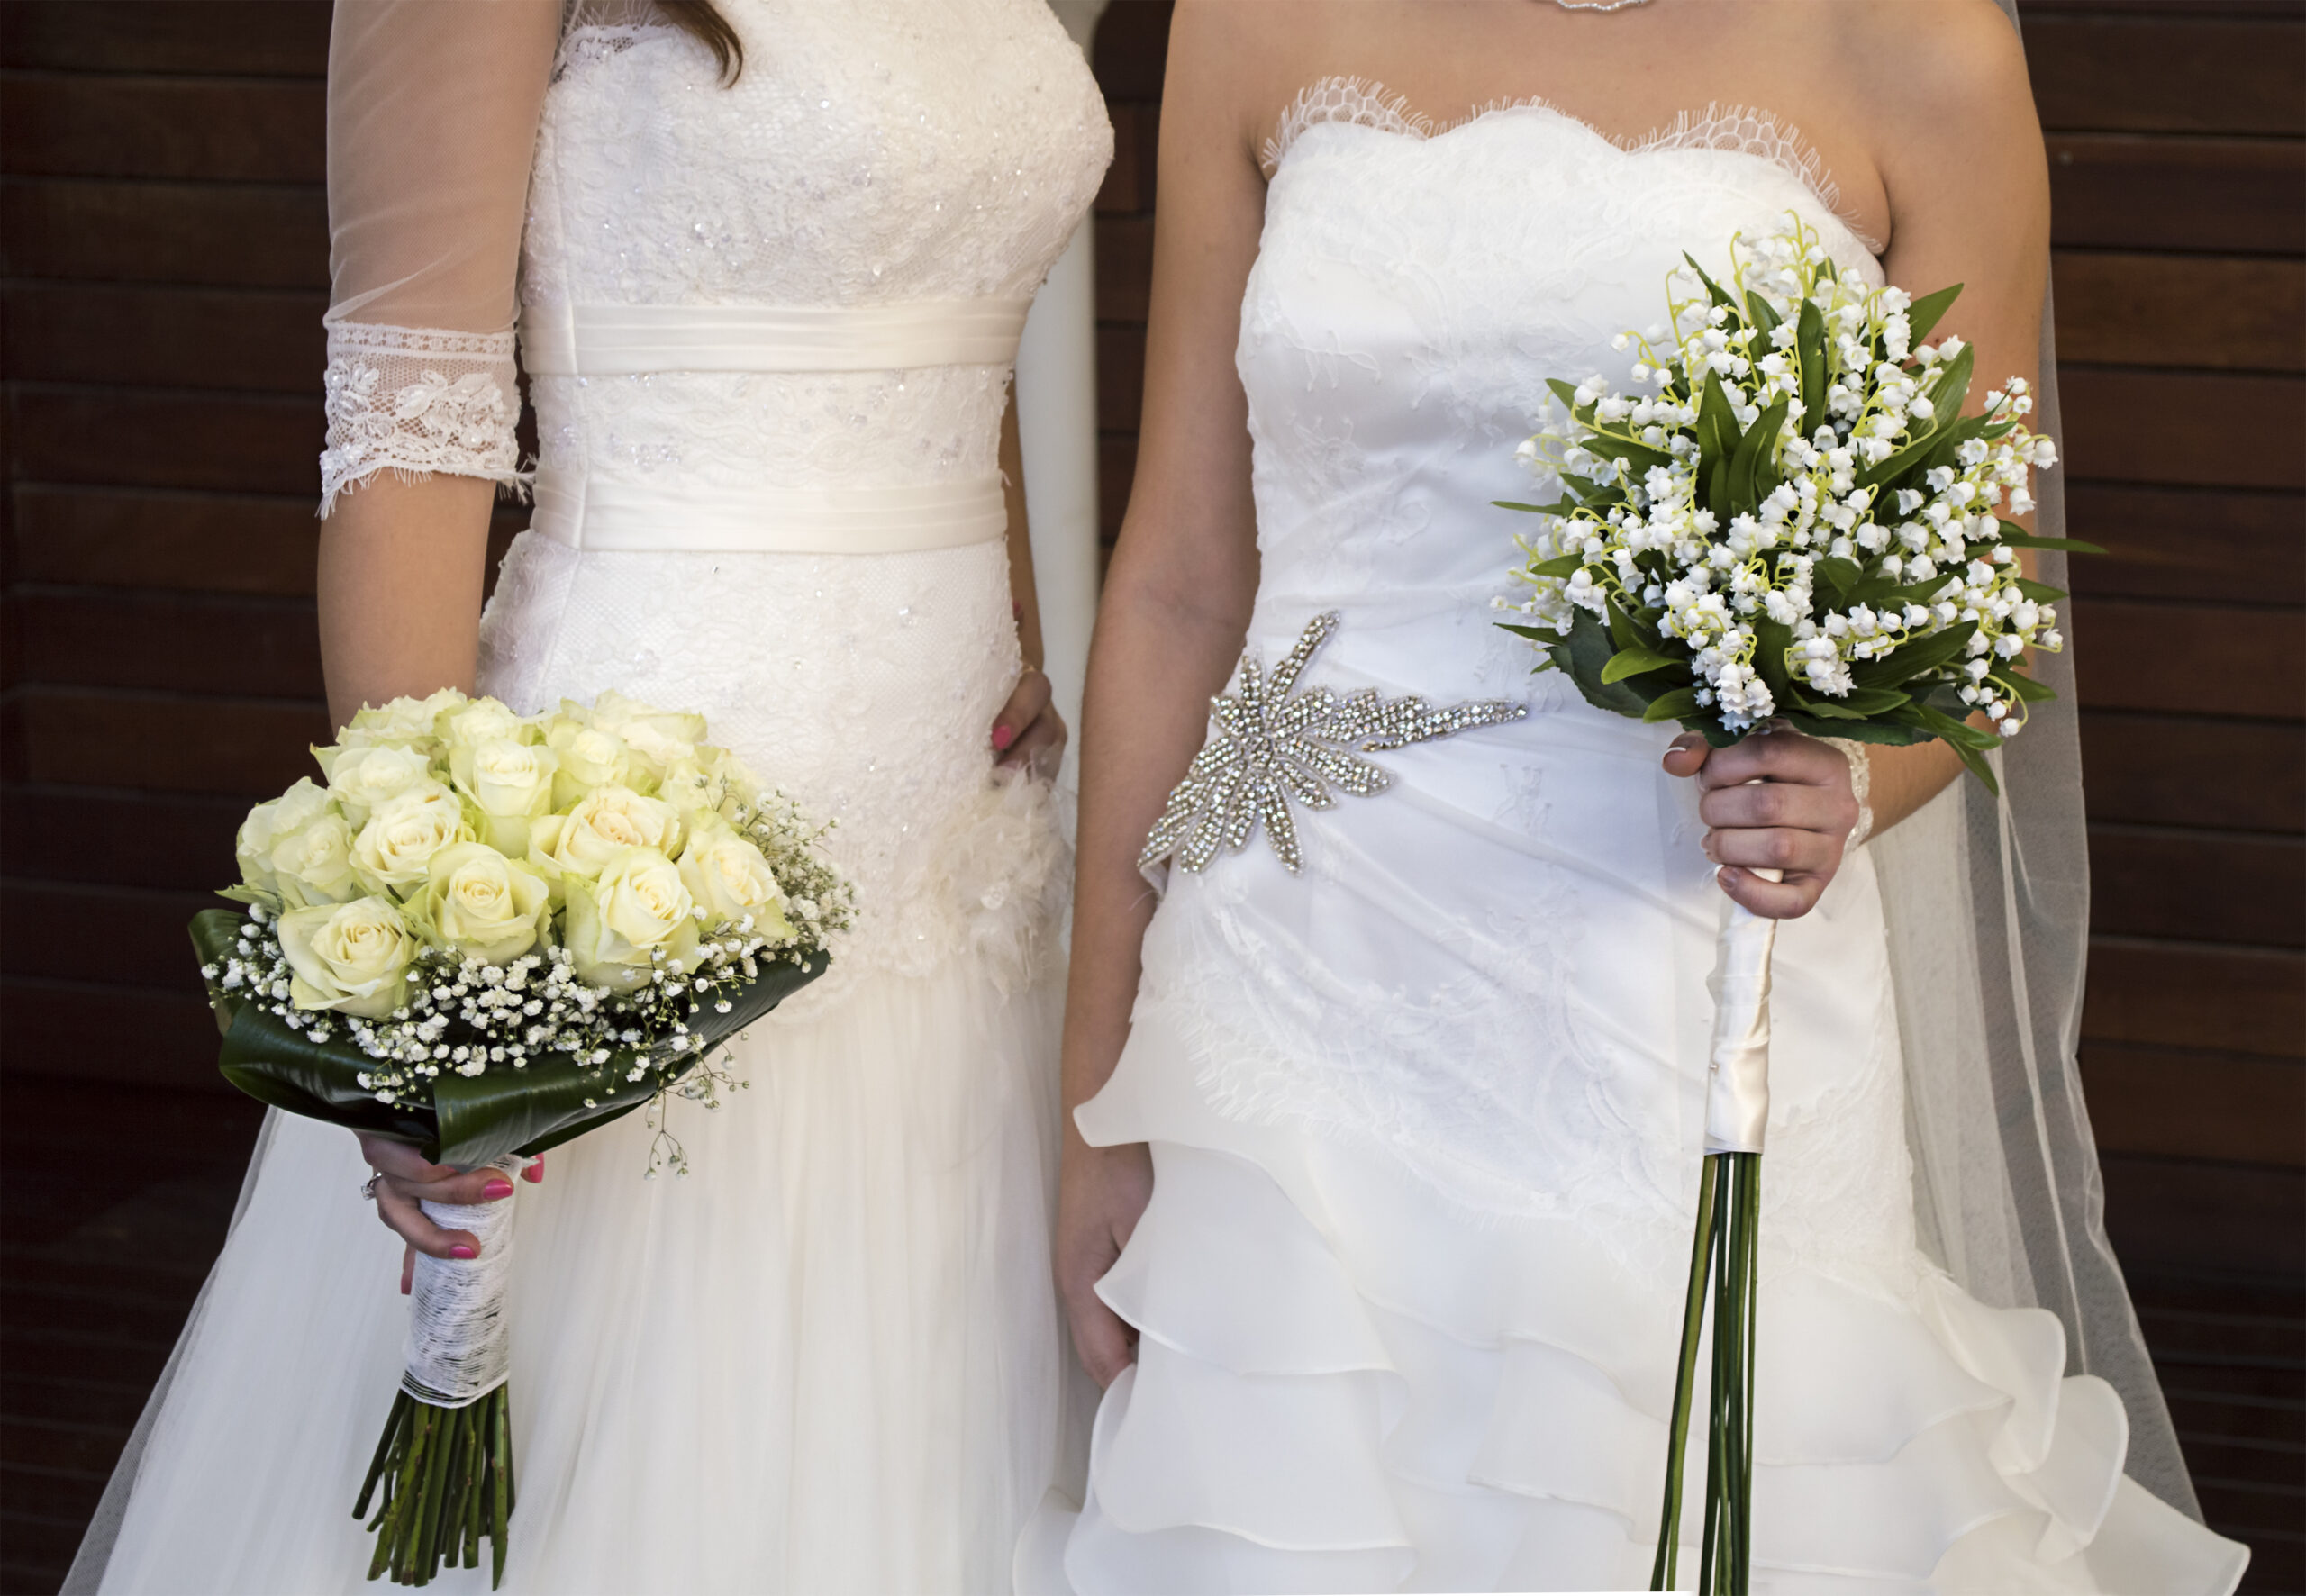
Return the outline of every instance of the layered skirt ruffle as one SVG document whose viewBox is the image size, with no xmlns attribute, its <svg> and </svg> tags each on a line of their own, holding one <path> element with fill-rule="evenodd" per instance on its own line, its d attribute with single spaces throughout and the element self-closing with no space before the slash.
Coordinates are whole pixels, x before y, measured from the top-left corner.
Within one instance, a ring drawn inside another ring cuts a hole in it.
<svg viewBox="0 0 2306 1596">
<path fill-rule="evenodd" d="M 1470 1216 L 1376 1153 L 1295 1129 L 1225 1118 L 1204 1102 L 1198 1046 L 1155 1010 L 1143 1011 L 1119 1072 L 1079 1117 L 1092 1143 L 1151 1142 L 1157 1175 L 1153 1199 L 1100 1294 L 1140 1333 L 1137 1363 L 1108 1392 L 1095 1428 L 1087 1492 L 1076 1515 L 1052 1500 L 1020 1545 L 1017 1587 L 1023 1596 L 1371 1591 L 1619 1591 L 1648 1588 L 1662 1499 L 1680 1283 L 1639 1281 L 1576 1221 Z M 1759 1314 L 1755 1590 L 1775 1592 L 2101 1591 L 2211 1593 L 2233 1589 L 2247 1555 L 2124 1477 L 2127 1419 L 2112 1389 L 2095 1377 L 2065 1377 L 2063 1331 L 2050 1313 L 1984 1307 L 1933 1270 L 1902 1295 L 1766 1255 Z M 1694 1585 L 1700 1523 L 1693 1508 L 1682 1525 L 1682 1587 Z M 1687 1475 L 1692 1497 L 1703 1472 L 1701 1391 Z"/>
</svg>

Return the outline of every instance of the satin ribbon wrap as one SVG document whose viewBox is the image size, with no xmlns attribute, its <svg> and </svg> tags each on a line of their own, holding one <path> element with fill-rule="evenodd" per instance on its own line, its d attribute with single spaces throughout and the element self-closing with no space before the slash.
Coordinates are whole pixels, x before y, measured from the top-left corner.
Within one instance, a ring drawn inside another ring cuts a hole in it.
<svg viewBox="0 0 2306 1596">
<path fill-rule="evenodd" d="M 1708 984 L 1716 1004 L 1708 1073 L 1705 1154 L 1762 1152 L 1768 1112 L 1771 969 L 1777 923 L 1730 901 L 1717 938 L 1715 965 Z M 1757 868 L 1753 873 L 1770 880 L 1782 879 L 1781 871 Z"/>
<path fill-rule="evenodd" d="M 472 1260 L 445 1259 L 421 1254 L 414 1259 L 403 1389 L 419 1401 L 438 1408 L 467 1407 L 504 1383 L 509 1374 L 509 1320 L 506 1306 L 517 1196 L 474 1205 L 421 1202 L 424 1214 L 441 1229 L 469 1231 L 479 1243 L 479 1256 Z M 511 1178 L 529 1162 L 516 1154 L 483 1166 L 500 1170 Z"/>
</svg>

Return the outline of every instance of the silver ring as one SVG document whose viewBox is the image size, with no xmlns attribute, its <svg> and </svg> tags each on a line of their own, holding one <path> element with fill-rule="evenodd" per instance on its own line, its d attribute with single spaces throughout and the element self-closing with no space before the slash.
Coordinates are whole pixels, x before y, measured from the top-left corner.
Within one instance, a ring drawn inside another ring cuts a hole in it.
<svg viewBox="0 0 2306 1596">
<path fill-rule="evenodd" d="M 383 1177 L 380 1172 L 373 1174 L 360 1187 L 360 1196 L 365 1201 L 374 1202 L 377 1186 Z"/>
</svg>

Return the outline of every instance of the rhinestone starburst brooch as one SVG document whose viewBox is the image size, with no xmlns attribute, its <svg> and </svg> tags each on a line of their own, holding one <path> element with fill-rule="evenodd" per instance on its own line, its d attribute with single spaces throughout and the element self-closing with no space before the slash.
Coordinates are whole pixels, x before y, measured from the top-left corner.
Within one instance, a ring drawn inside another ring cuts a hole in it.
<svg viewBox="0 0 2306 1596">
<path fill-rule="evenodd" d="M 1340 622 L 1336 612 L 1317 616 L 1268 678 L 1255 653 L 1245 656 L 1239 668 L 1239 694 L 1212 699 L 1212 735 L 1171 794 L 1139 858 L 1140 869 L 1170 858 L 1189 872 L 1201 872 L 1222 851 L 1240 851 L 1262 825 L 1277 857 L 1294 875 L 1303 864 L 1290 800 L 1317 811 L 1335 807 L 1335 792 L 1364 797 L 1385 790 L 1392 779 L 1383 768 L 1355 756 L 1432 740 L 1470 729 L 1517 721 L 1527 712 L 1519 703 L 1487 700 L 1434 709 L 1414 695 L 1386 701 L 1373 688 L 1342 696 L 1319 685 L 1295 692 L 1299 676 Z"/>
</svg>

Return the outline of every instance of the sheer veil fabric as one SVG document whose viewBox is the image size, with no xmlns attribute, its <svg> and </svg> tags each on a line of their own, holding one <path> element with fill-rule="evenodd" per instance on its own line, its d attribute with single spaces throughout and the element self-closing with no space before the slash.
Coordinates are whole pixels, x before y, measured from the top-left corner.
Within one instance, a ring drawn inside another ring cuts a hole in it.
<svg viewBox="0 0 2306 1596">
<path fill-rule="evenodd" d="M 2129 1474 L 2196 1519 L 2202 1515 L 2168 1411 L 2103 1222 L 2103 1185 L 2076 1061 L 2087 959 L 2090 895 L 2074 665 L 2079 639 L 2067 612 L 2065 652 L 2037 657 L 2036 675 L 2057 693 L 2000 752 L 2001 798 L 1966 778 L 1872 844 L 1889 927 L 1905 1057 L 1931 1064 L 1907 1071 L 1910 1134 L 1915 1154 L 1917 1223 L 1925 1247 L 1974 1297 L 1991 1305 L 2050 1309 L 2066 1328 L 2069 1373 L 2103 1376 L 2120 1392 L 2129 1419 Z M 2040 429 L 2061 440 L 2053 304 L 2046 290 L 2040 360 Z M 2039 477 L 2038 525 L 2043 536 L 2067 536 L 2064 469 Z M 2043 550 L 2040 579 L 2065 588 L 2067 555 Z M 2017 27 L 2017 0 L 1997 0 Z"/>
</svg>

